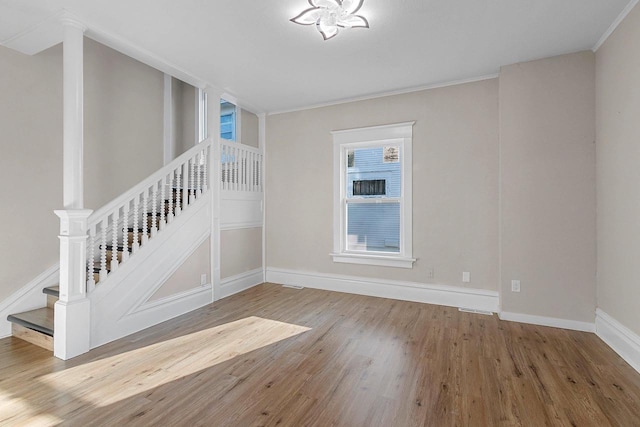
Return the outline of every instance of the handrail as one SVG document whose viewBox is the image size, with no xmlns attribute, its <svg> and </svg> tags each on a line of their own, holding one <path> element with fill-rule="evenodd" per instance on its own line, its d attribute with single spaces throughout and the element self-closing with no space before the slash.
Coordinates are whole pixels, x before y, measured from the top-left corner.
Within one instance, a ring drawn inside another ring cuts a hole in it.
<svg viewBox="0 0 640 427">
<path fill-rule="evenodd" d="M 232 141 L 223 139 L 220 139 L 220 142 L 221 146 L 226 146 L 239 148 L 243 150 L 244 151 L 251 152 L 262 155 L 263 153 L 262 149 L 251 146 L 237 142 Z"/>
<path fill-rule="evenodd" d="M 179 156 L 172 161 L 155 172 L 134 186 L 92 213 L 88 220 L 88 225 L 93 225 L 105 216 L 109 214 L 115 209 L 127 202 L 134 195 L 143 191 L 155 182 L 159 180 L 170 171 L 176 168 L 195 155 L 212 145 L 211 138 L 208 138 Z"/>
<path fill-rule="evenodd" d="M 87 221 L 87 292 L 91 292 L 95 287 L 95 283 L 104 281 L 121 264 L 125 262 L 159 233 L 201 197 L 210 190 L 212 143 L 210 138 L 190 149 L 93 213 Z"/>
</svg>

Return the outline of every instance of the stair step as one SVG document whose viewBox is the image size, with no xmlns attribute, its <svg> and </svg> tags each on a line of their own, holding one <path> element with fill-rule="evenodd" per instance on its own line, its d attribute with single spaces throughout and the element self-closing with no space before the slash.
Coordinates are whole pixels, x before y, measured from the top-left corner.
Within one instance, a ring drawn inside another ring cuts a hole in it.
<svg viewBox="0 0 640 427">
<path fill-rule="evenodd" d="M 52 286 L 43 289 L 43 293 L 47 295 L 47 307 L 52 308 L 53 308 L 55 304 L 59 298 L 59 286 Z"/>
<path fill-rule="evenodd" d="M 52 287 L 47 287 L 43 289 L 43 293 L 52 296 L 59 297 L 59 286 L 50 286 Z"/>
<path fill-rule="evenodd" d="M 35 330 L 27 328 L 16 323 L 12 323 L 11 326 L 12 332 L 12 336 L 35 345 L 43 348 L 49 351 L 53 352 L 54 343 L 53 342 L 53 337 Z"/>
<path fill-rule="evenodd" d="M 26 328 L 31 329 L 52 337 L 54 333 L 54 309 L 47 307 L 21 313 L 13 314 L 7 317 L 8 321 Z"/>
</svg>

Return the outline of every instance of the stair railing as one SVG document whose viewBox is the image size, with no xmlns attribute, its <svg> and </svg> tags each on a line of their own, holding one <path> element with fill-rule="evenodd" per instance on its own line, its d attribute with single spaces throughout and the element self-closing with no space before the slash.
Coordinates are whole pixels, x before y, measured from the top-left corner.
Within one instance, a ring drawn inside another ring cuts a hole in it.
<svg viewBox="0 0 640 427">
<path fill-rule="evenodd" d="M 263 192 L 263 178 L 262 174 L 263 160 L 263 155 L 260 149 L 234 142 L 221 141 L 220 145 L 221 163 L 221 191 L 249 192 Z"/>
<path fill-rule="evenodd" d="M 178 157 L 118 197 L 92 213 L 88 219 L 87 230 L 88 235 L 86 264 L 87 282 L 87 292 L 91 292 L 95 287 L 96 283 L 104 280 L 121 265 L 126 262 L 153 238 L 208 190 L 210 186 L 208 169 L 211 163 L 212 146 L 211 139 L 207 139 Z"/>
</svg>

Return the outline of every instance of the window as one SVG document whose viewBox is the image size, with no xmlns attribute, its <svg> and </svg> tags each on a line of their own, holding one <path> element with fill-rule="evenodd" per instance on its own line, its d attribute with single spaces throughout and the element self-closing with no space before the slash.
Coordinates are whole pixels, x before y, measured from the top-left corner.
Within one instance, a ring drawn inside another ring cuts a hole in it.
<svg viewBox="0 0 640 427">
<path fill-rule="evenodd" d="M 411 180 L 412 132 L 413 122 L 332 132 L 334 145 L 334 251 L 332 255 L 334 262 L 365 264 L 409 268 L 413 267 L 412 248 L 412 184 Z"/>
<path fill-rule="evenodd" d="M 234 104 L 223 99 L 221 99 L 220 110 L 220 137 L 225 140 L 236 141 L 236 107 Z"/>
</svg>

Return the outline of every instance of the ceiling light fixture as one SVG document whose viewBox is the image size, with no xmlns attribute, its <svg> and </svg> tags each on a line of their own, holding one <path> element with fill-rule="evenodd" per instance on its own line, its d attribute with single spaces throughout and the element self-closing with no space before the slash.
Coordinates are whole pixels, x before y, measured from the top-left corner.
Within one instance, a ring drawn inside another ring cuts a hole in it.
<svg viewBox="0 0 640 427">
<path fill-rule="evenodd" d="M 308 0 L 313 7 L 305 10 L 297 16 L 291 19 L 292 22 L 302 25 L 311 25 L 315 24 L 325 41 L 337 35 L 340 28 L 369 28 L 369 24 L 366 18 L 355 14 L 361 7 L 364 0 Z"/>
</svg>

